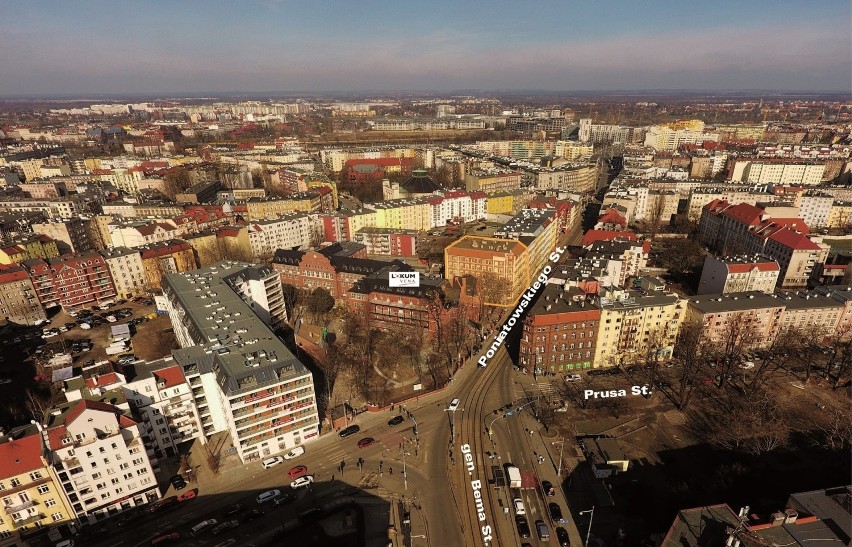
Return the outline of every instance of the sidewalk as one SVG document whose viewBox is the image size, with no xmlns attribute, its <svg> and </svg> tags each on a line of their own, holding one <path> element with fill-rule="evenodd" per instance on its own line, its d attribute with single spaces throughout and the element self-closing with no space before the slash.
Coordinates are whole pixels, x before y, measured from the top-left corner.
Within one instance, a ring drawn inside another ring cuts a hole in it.
<svg viewBox="0 0 852 547">
<path fill-rule="evenodd" d="M 551 427 L 550 436 L 546 437 L 544 429 L 539 422 L 532 417 L 532 413 L 524 413 L 526 422 L 530 427 L 532 435 L 525 435 L 530 451 L 544 457 L 544 462 L 535 464 L 534 471 L 539 482 L 546 480 L 552 483 L 556 489 L 556 495 L 552 497 L 545 497 L 545 503 L 556 502 L 561 506 L 563 515 L 569 522 L 564 524 L 550 524 L 553 529 L 560 525 L 568 532 L 571 545 L 583 545 L 583 539 L 567 502 L 567 497 L 562 485 L 572 469 L 576 466 L 576 462 L 572 465 L 563 464 L 561 470 L 559 466 L 560 448 L 558 442 L 573 443 L 573 438 L 557 435 Z M 532 393 L 536 379 L 531 375 L 524 375 L 513 372 L 514 378 Z M 556 474 L 561 471 L 561 476 Z M 587 508 L 579 508 L 580 511 Z"/>
</svg>

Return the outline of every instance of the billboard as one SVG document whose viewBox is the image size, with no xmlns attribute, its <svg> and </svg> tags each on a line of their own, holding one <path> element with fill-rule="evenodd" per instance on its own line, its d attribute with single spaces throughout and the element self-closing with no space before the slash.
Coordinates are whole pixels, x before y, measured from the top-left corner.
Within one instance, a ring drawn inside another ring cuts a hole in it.
<svg viewBox="0 0 852 547">
<path fill-rule="evenodd" d="M 389 287 L 419 287 L 420 285 L 419 272 L 389 272 Z"/>
</svg>

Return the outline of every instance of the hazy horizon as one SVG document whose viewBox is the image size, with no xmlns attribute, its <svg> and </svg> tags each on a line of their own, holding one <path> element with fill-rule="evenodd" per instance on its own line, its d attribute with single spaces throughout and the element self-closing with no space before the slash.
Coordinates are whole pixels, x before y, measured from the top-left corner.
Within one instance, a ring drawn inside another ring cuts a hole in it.
<svg viewBox="0 0 852 547">
<path fill-rule="evenodd" d="M 852 3 L 840 0 L 811 3 L 786 1 L 718 2 L 712 5 L 687 5 L 669 0 L 648 4 L 622 2 L 530 4 L 496 1 L 483 6 L 436 1 L 426 5 L 380 2 L 299 4 L 280 0 L 234 3 L 218 1 L 169 3 L 159 0 L 146 3 L 80 1 L 74 4 L 37 1 L 4 5 L 5 25 L 0 42 L 0 97 L 60 97 L 126 95 L 350 94 L 480 92 L 571 94 L 596 91 L 850 93 L 852 36 L 849 31 Z"/>
</svg>

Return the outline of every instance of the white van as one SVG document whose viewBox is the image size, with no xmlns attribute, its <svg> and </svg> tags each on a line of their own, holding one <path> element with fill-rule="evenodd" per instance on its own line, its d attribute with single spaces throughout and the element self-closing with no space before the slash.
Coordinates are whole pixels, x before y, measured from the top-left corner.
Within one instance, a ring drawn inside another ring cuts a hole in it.
<svg viewBox="0 0 852 547">
<path fill-rule="evenodd" d="M 192 536 L 196 536 L 209 528 L 218 524 L 218 521 L 215 519 L 209 519 L 203 521 L 192 527 L 191 532 Z"/>
</svg>

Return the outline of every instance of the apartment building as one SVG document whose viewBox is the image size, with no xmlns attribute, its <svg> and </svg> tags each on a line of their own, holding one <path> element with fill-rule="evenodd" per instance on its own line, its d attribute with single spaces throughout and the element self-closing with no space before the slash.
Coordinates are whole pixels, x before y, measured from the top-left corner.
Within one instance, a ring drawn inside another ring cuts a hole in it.
<svg viewBox="0 0 852 547">
<path fill-rule="evenodd" d="M 421 197 L 419 198 L 406 198 L 371 204 L 369 207 L 375 211 L 375 227 L 399 229 L 408 229 L 422 231 L 432 229 L 432 210 L 429 203 L 429 198 Z"/>
<path fill-rule="evenodd" d="M 99 251 L 107 266 L 114 284 L 117 298 L 122 299 L 127 299 L 140 294 L 147 290 L 148 286 L 139 249 L 133 249 L 125 247 L 116 247 L 111 249 Z"/>
<path fill-rule="evenodd" d="M 368 227 L 376 227 L 376 211 L 369 209 L 362 209 L 358 211 L 348 212 L 339 212 L 327 215 L 323 214 L 317 215 L 322 226 L 323 241 L 331 242 L 350 241 L 354 239 L 354 234 L 363 228 Z"/>
<path fill-rule="evenodd" d="M 430 227 L 444 226 L 452 222 L 473 222 L 486 219 L 486 204 L 489 196 L 483 192 L 445 191 L 428 198 L 428 204 L 431 218 Z"/>
<path fill-rule="evenodd" d="M 58 257 L 60 253 L 55 240 L 46 235 L 34 234 L 21 235 L 6 241 L 0 247 L 0 264 L 12 264 L 21 263 L 28 260 L 39 259 L 49 259 Z"/>
<path fill-rule="evenodd" d="M 837 334 L 841 319 L 845 311 L 845 302 L 829 293 L 810 291 L 793 291 L 772 295 L 783 303 L 784 309 L 781 318 L 781 326 L 782 332 L 791 329 L 799 330 L 804 334 L 817 340 L 824 336 L 833 336 Z"/>
<path fill-rule="evenodd" d="M 579 119 L 579 133 L 578 137 L 580 142 L 585 143 L 601 144 L 618 143 L 626 144 L 634 141 L 633 140 L 635 128 L 610 124 L 593 124 L 591 118 Z"/>
<path fill-rule="evenodd" d="M 69 255 L 46 260 L 38 259 L 25 261 L 22 265 L 29 275 L 42 306 L 46 308 L 59 305 L 68 310 L 77 309 L 115 298 L 116 293 L 110 272 L 103 257 L 95 251 L 76 255 Z"/>
<path fill-rule="evenodd" d="M 708 255 L 705 260 L 697 291 L 698 295 L 707 294 L 755 291 L 770 293 L 774 291 L 778 281 L 780 269 L 777 261 L 758 255 L 743 255 L 720 257 Z"/>
<path fill-rule="evenodd" d="M 696 221 L 700 220 L 703 208 L 714 201 L 726 201 L 729 203 L 743 203 L 755 205 L 759 202 L 772 200 L 772 196 L 767 192 L 757 188 L 742 186 L 737 186 L 711 187 L 703 186 L 701 187 L 693 188 L 689 193 L 687 205 L 687 217 L 691 220 Z"/>
<path fill-rule="evenodd" d="M 682 128 L 674 128 L 672 124 L 664 125 L 657 125 L 649 127 L 645 135 L 644 142 L 644 146 L 648 146 L 652 147 L 656 150 L 674 151 L 679 149 L 683 144 L 701 144 L 707 141 L 719 142 L 719 137 L 718 133 L 705 133 L 703 130 L 703 122 L 700 129 Z"/>
<path fill-rule="evenodd" d="M 163 289 L 169 303 L 169 312 L 177 339 L 182 348 L 172 354 L 189 382 L 201 422 L 202 433 L 207 439 L 218 431 L 228 431 L 235 449 L 243 462 L 253 461 L 294 447 L 317 437 L 319 424 L 312 375 L 286 347 L 253 310 L 266 306 L 271 317 L 278 306 L 283 307 L 280 279 L 267 268 L 232 262 L 224 262 L 192 272 L 166 275 Z M 263 295 L 265 301 L 255 300 Z"/>
<path fill-rule="evenodd" d="M 559 190 L 580 193 L 589 193 L 595 190 L 598 178 L 597 166 L 593 164 L 578 165 L 574 164 L 567 164 L 557 167 L 519 166 L 522 172 L 532 180 L 532 186 L 538 190 Z"/>
<path fill-rule="evenodd" d="M 826 228 L 844 228 L 849 229 L 852 225 L 852 202 L 848 201 L 834 201 L 827 217 L 825 225 Z"/>
<path fill-rule="evenodd" d="M 562 373 L 595 367 L 595 354 L 601 310 L 583 290 L 566 285 L 548 284 L 533 307 L 528 312 L 524 320 L 519 352 L 519 364 L 529 372 L 545 372 Z"/>
<path fill-rule="evenodd" d="M 489 195 L 486 204 L 486 211 L 488 215 L 514 215 L 529 204 L 529 203 L 536 195 L 534 191 L 523 189 L 516 189 L 518 190 L 496 192 Z"/>
<path fill-rule="evenodd" d="M 85 198 L 74 196 L 69 197 L 48 199 L 8 199 L 0 202 L 0 212 L 43 212 L 50 219 L 68 219 L 87 214 L 89 208 Z"/>
<path fill-rule="evenodd" d="M 35 545 L 48 540 L 45 533 L 69 535 L 73 528 L 74 515 L 59 484 L 50 473 L 48 461 L 44 455 L 42 434 L 36 426 L 26 426 L 0 436 L 0 497 L 4 511 L 0 516 L 0 547 L 13 547 L 21 545 Z"/>
<path fill-rule="evenodd" d="M 720 351 L 730 353 L 741 352 L 770 345 L 780 332 L 785 305 L 783 301 L 770 294 L 757 291 L 748 291 L 723 294 L 706 294 L 687 298 L 686 323 L 701 325 L 706 341 Z"/>
<path fill-rule="evenodd" d="M 444 274 L 446 279 L 451 282 L 466 276 L 471 276 L 480 281 L 490 274 L 505 282 L 510 289 L 497 297 L 493 295 L 487 298 L 485 304 L 503 307 L 511 307 L 529 286 L 533 272 L 531 268 L 527 245 L 520 241 L 467 235 L 455 241 L 444 250 Z"/>
<path fill-rule="evenodd" d="M 139 250 L 146 290 L 155 290 L 160 289 L 164 275 L 169 273 L 186 272 L 197 268 L 196 256 L 192 247 L 184 240 L 171 240 L 164 242 L 141 246 Z"/>
<path fill-rule="evenodd" d="M 532 274 L 536 274 L 547 264 L 549 255 L 556 247 L 560 226 L 558 221 L 557 210 L 552 208 L 531 208 L 522 210 L 502 227 L 494 232 L 494 237 L 519 241 L 527 246 L 526 254 L 529 262 L 529 269 Z"/>
<path fill-rule="evenodd" d="M 75 519 L 91 523 L 108 518 L 120 511 L 156 501 L 161 497 L 156 478 L 142 438 L 144 433 L 140 424 L 115 406 L 102 402 L 83 399 L 60 404 L 49 412 L 45 426 L 51 473 L 54 481 L 62 485 Z"/>
<path fill-rule="evenodd" d="M 465 177 L 465 187 L 468 192 L 483 192 L 487 194 L 492 194 L 498 192 L 506 192 L 520 189 L 522 177 L 520 173 L 513 171 L 492 169 L 490 170 L 483 170 L 475 169 L 469 171 Z"/>
<path fill-rule="evenodd" d="M 813 191 L 807 191 L 802 194 L 796 205 L 801 209 L 799 215 L 810 228 L 822 228 L 828 225 L 829 219 L 834 201 L 833 196 Z"/>
<path fill-rule="evenodd" d="M 337 301 L 347 299 L 349 289 L 359 280 L 394 265 L 404 265 L 401 261 L 374 260 L 366 258 L 366 246 L 357 243 L 344 246 L 338 243 L 315 251 L 293 251 L 281 250 L 277 251 L 272 261 L 272 268 L 280 274 L 281 282 L 308 291 L 319 287 L 326 289 Z"/>
<path fill-rule="evenodd" d="M 17 264 L 8 266 L 0 266 L 0 318 L 16 323 L 27 325 L 39 324 L 46 320 L 46 315 L 33 284 L 26 270 Z"/>
<path fill-rule="evenodd" d="M 58 220 L 42 223 L 36 223 L 32 225 L 33 233 L 46 236 L 54 240 L 59 250 L 62 254 L 69 253 L 77 253 L 95 250 L 93 243 L 90 238 L 90 219 L 74 218 L 71 219 Z"/>
<path fill-rule="evenodd" d="M 609 262 L 613 272 L 617 272 L 618 278 L 617 285 L 623 286 L 629 277 L 637 277 L 646 266 L 649 257 L 650 245 L 649 241 L 638 242 L 624 238 L 594 241 L 587 246 L 583 256 L 584 260 L 595 262 Z"/>
<path fill-rule="evenodd" d="M 739 251 L 751 254 L 761 254 L 778 262 L 780 269 L 779 279 L 781 287 L 790 288 L 805 287 L 814 269 L 815 264 L 825 262 L 830 247 L 817 239 L 808 237 L 808 227 L 801 218 L 777 218 L 770 215 L 767 208 L 762 208 L 743 203 L 734 205 L 724 201 L 713 201 L 703 209 L 699 227 L 699 240 L 723 251 Z"/>
<path fill-rule="evenodd" d="M 839 319 L 836 332 L 839 339 L 848 339 L 852 338 L 852 285 L 851 284 L 840 285 L 820 286 L 815 289 L 815 292 L 828 295 L 843 304 L 843 310 Z"/>
<path fill-rule="evenodd" d="M 624 365 L 630 363 L 645 363 L 649 360 L 663 361 L 671 357 L 679 329 L 684 320 L 685 304 L 676 294 L 660 290 L 647 291 L 629 290 L 618 288 L 602 288 L 597 303 L 601 311 L 595 351 L 596 358 L 595 365 L 603 367 Z"/>
<path fill-rule="evenodd" d="M 151 221 L 113 221 L 108 227 L 111 246 L 116 247 L 136 247 L 163 242 L 179 238 L 198 229 L 194 222 L 184 222 L 188 217 L 177 217 L 173 219 L 167 219 Z"/>
<path fill-rule="evenodd" d="M 270 220 L 252 222 L 247 225 L 247 229 L 252 256 L 256 258 L 272 255 L 277 249 L 290 249 L 315 246 L 322 240 L 318 219 L 314 216 L 303 213 L 297 213 Z"/>
<path fill-rule="evenodd" d="M 778 184 L 802 186 L 814 186 L 822 183 L 826 165 L 822 162 L 806 162 L 782 159 L 735 158 L 730 167 L 730 179 L 755 184 Z"/>
<path fill-rule="evenodd" d="M 292 194 L 284 198 L 250 198 L 245 203 L 247 210 L 247 221 L 256 221 L 276 218 L 286 214 L 299 213 L 317 213 L 321 212 L 330 213 L 333 209 L 333 198 L 329 189 L 320 187 L 309 191 Z"/>
<path fill-rule="evenodd" d="M 355 234 L 353 241 L 366 247 L 366 253 L 372 255 L 403 256 L 417 256 L 417 236 L 419 232 L 412 230 L 401 230 L 371 227 L 364 227 Z"/>
<path fill-rule="evenodd" d="M 22 183 L 18 185 L 18 189 L 29 197 L 37 199 L 51 199 L 67 196 L 67 189 L 64 182 L 42 181 L 34 182 Z"/>
</svg>

